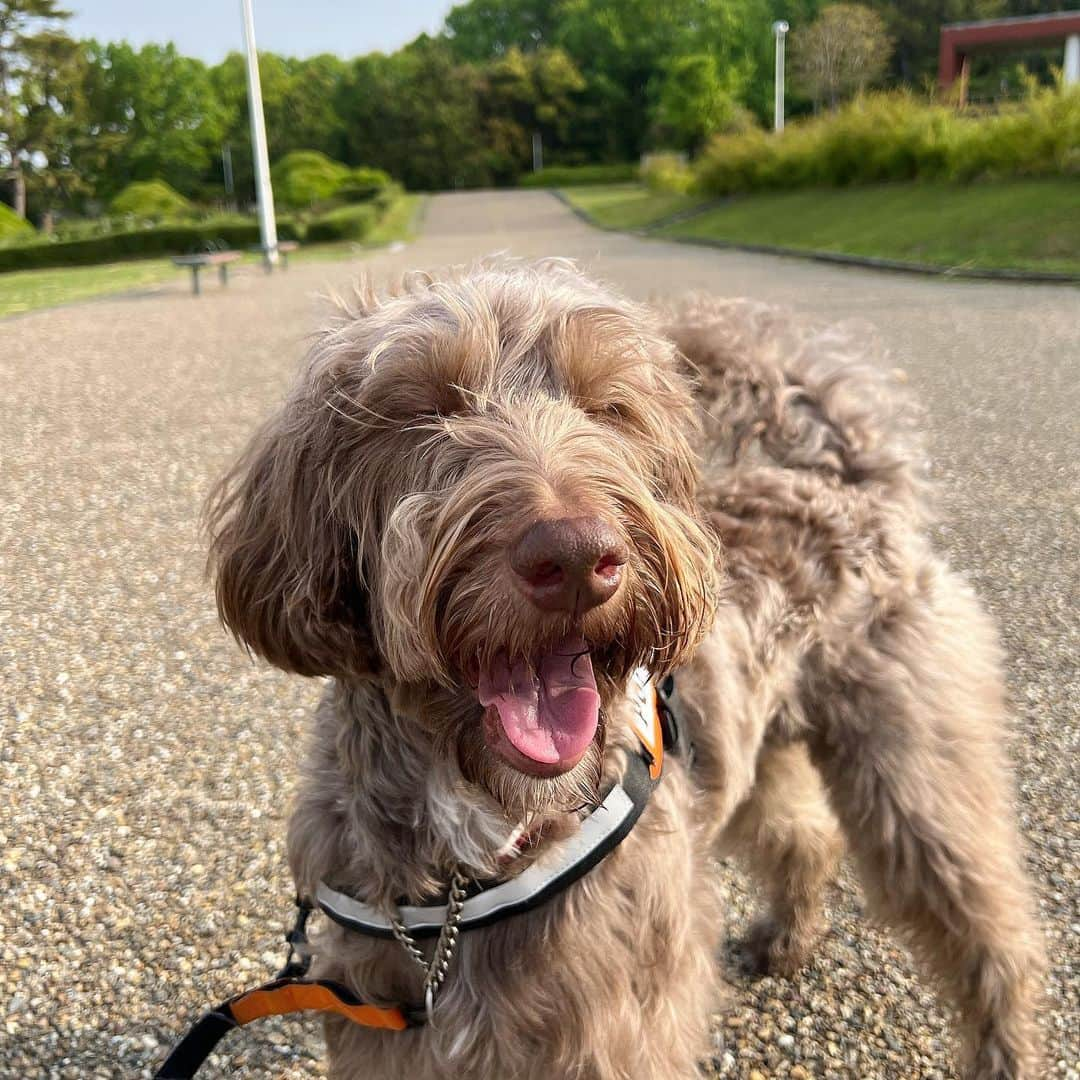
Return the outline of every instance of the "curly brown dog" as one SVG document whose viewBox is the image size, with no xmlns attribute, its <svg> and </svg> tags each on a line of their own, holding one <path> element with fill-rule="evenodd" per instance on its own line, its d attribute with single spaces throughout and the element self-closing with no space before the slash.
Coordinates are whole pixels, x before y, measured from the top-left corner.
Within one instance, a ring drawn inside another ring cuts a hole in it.
<svg viewBox="0 0 1080 1080">
<path fill-rule="evenodd" d="M 220 487 L 210 511 L 219 606 L 227 624 L 253 652 L 291 673 L 332 677 L 316 718 L 288 841 L 299 893 L 314 896 L 320 882 L 387 912 L 444 898 L 454 870 L 480 883 L 509 879 L 559 849 L 626 762 L 632 740 L 628 678 L 642 665 L 658 680 L 674 671 L 679 717 L 694 756 L 671 759 L 637 827 L 595 868 L 535 909 L 462 934 L 428 1024 L 400 1033 L 374 1032 L 335 1016 L 326 1024 L 333 1078 L 664 1080 L 696 1077 L 719 987 L 715 958 L 722 927 L 709 860 L 719 847 L 740 852 L 770 902 L 752 938 L 763 966 L 787 972 L 804 962 L 823 926 L 822 895 L 846 841 L 875 910 L 917 950 L 959 1010 L 971 1076 L 984 1080 L 1033 1080 L 1038 1071 L 1035 1016 L 1041 954 L 1011 817 L 999 651 L 989 619 L 924 538 L 925 498 L 896 388 L 841 331 L 802 326 L 756 304 L 698 300 L 659 314 L 634 305 L 564 263 L 499 260 L 433 277 L 415 274 L 387 296 L 365 287 L 318 338 L 299 383 Z M 342 981 L 369 1002 L 422 1002 L 423 973 L 400 941 L 364 936 L 330 921 L 314 940 L 315 973 Z"/>
</svg>

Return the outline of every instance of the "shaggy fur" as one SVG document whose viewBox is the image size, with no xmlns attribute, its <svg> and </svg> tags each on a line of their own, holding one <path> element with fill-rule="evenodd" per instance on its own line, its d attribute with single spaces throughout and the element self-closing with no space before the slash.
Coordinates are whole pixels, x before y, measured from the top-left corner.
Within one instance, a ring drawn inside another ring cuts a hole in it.
<svg viewBox="0 0 1080 1080">
<path fill-rule="evenodd" d="M 502 260 L 433 277 L 414 275 L 388 296 L 362 289 L 316 341 L 299 384 L 220 487 L 210 512 L 219 605 L 226 623 L 251 650 L 288 671 L 333 677 L 317 714 L 288 840 L 298 890 L 310 896 L 318 881 L 384 906 L 439 897 L 455 861 L 478 880 L 512 874 L 570 834 L 629 741 L 625 679 L 641 663 L 659 675 L 673 670 L 695 755 L 692 771 L 674 759 L 638 827 L 598 868 L 538 910 L 465 935 L 430 1026 L 402 1034 L 375 1033 L 333 1018 L 327 1024 L 332 1077 L 665 1080 L 696 1077 L 719 987 L 714 956 L 722 925 L 708 863 L 718 847 L 744 854 L 769 905 L 751 940 L 763 968 L 790 972 L 803 962 L 823 926 L 822 899 L 845 838 L 877 913 L 907 936 L 959 1009 L 973 1078 L 1031 1080 L 1037 1075 L 1034 1008 L 1041 958 L 1010 811 L 999 651 L 988 618 L 924 540 L 925 501 L 895 386 L 861 360 L 862 346 L 837 331 L 803 327 L 760 305 L 702 300 L 650 314 L 558 262 L 530 265 Z M 551 781 L 521 774 L 485 746 L 476 673 L 499 653 L 527 660 L 574 631 L 586 638 L 601 694 L 603 726 L 582 763 Z M 530 521 L 593 514 L 617 526 L 631 553 L 620 592 L 581 618 L 535 610 L 512 585 L 507 552 Z M 344 981 L 370 1001 L 418 1002 L 421 976 L 399 945 L 348 933 L 331 923 L 314 939 L 315 973 Z M 505 867 L 497 857 L 512 828 L 528 819 L 536 848 Z"/>
</svg>

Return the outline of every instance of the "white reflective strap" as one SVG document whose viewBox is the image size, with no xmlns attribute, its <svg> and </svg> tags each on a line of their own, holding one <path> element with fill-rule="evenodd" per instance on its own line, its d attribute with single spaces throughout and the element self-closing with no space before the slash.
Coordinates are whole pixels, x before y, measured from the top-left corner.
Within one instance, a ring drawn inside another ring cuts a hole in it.
<svg viewBox="0 0 1080 1080">
<path fill-rule="evenodd" d="M 465 901 L 460 926 L 466 929 L 471 922 L 489 921 L 508 909 L 526 906 L 545 891 L 568 870 L 582 862 L 623 824 L 636 807 L 621 784 L 616 784 L 598 808 L 587 817 L 575 835 L 540 857 L 515 878 L 485 890 Z M 331 916 L 385 934 L 392 933 L 391 921 L 383 911 L 330 888 L 321 881 L 316 890 L 316 902 Z M 401 906 L 398 911 L 402 924 L 410 932 L 439 930 L 445 922 L 447 913 L 446 905 L 431 906 Z"/>
<path fill-rule="evenodd" d="M 631 675 L 628 686 L 628 695 L 633 706 L 630 717 L 633 730 L 640 743 L 647 749 L 654 759 L 662 757 L 663 745 L 662 734 L 659 729 L 656 699 L 656 690 L 649 673 L 646 668 L 637 668 Z"/>
</svg>

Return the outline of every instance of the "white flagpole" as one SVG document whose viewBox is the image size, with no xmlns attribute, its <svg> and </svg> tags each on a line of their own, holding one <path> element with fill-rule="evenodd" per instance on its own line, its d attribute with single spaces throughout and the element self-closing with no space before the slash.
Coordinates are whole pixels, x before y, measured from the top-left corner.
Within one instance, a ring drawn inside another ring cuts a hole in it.
<svg viewBox="0 0 1080 1080">
<path fill-rule="evenodd" d="M 772 28 L 775 38 L 774 107 L 774 130 L 778 132 L 784 130 L 785 122 L 785 37 L 789 29 L 789 24 L 783 20 L 774 21 Z"/>
<path fill-rule="evenodd" d="M 276 264 L 278 260 L 276 223 L 270 175 L 264 117 L 254 29 L 254 22 L 251 0 L 241 0 L 245 45 L 253 158 L 256 186 L 256 197 L 260 228 L 261 243 L 265 261 L 269 264 Z"/>
</svg>

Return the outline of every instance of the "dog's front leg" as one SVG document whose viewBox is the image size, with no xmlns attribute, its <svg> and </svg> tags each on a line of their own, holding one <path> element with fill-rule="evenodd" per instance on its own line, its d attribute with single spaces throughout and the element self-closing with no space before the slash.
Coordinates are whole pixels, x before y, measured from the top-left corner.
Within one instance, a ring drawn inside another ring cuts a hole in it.
<svg viewBox="0 0 1080 1080">
<path fill-rule="evenodd" d="M 965 590 L 943 576 L 929 593 L 859 644 L 824 662 L 810 683 L 808 709 L 818 717 L 812 751 L 860 869 L 869 900 L 883 919 L 901 930 L 951 994 L 962 1014 L 972 1075 L 979 1080 L 1034 1080 L 1039 1074 L 1038 1035 L 1034 1017 L 1042 968 L 1041 945 L 1012 819 L 1009 776 L 1002 744 L 1003 692 L 1000 684 L 998 651 L 987 621 Z"/>
<path fill-rule="evenodd" d="M 768 910 L 753 924 L 746 942 L 747 958 L 757 973 L 790 976 L 805 963 L 825 927 L 824 892 L 835 873 L 842 846 L 834 816 L 826 803 L 821 781 L 802 744 L 765 741 L 758 756 L 755 784 L 745 802 L 739 807 L 723 835 L 721 849 L 743 859 L 750 874 L 760 883 L 768 900 Z"/>
</svg>

